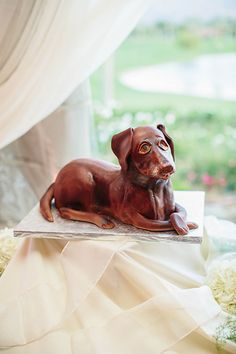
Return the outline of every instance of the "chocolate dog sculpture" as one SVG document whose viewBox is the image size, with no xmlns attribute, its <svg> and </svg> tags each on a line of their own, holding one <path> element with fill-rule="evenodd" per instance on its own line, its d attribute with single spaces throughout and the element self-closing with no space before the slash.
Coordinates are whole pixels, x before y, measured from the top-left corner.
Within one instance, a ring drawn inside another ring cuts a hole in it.
<svg viewBox="0 0 236 354">
<path fill-rule="evenodd" d="M 111 145 L 114 153 L 117 157 L 121 168 L 115 165 L 101 161 L 89 159 L 80 159 L 72 161 L 60 170 L 55 182 L 48 189 L 40 200 L 40 210 L 45 219 L 52 222 L 51 201 L 55 198 L 55 205 L 62 217 L 67 219 L 91 222 L 102 228 L 113 228 L 114 224 L 109 217 L 113 217 L 125 223 L 130 224 L 138 228 L 154 231 L 163 231 L 174 230 L 181 235 L 187 234 L 190 229 L 194 229 L 198 227 L 195 223 L 186 221 L 186 212 L 184 208 L 174 202 L 172 187 L 169 178 L 171 174 L 175 172 L 174 153 L 174 145 L 172 140 L 165 130 L 164 125 L 158 125 L 156 129 L 152 127 L 139 127 L 134 129 L 130 128 L 113 136 Z"/>
</svg>

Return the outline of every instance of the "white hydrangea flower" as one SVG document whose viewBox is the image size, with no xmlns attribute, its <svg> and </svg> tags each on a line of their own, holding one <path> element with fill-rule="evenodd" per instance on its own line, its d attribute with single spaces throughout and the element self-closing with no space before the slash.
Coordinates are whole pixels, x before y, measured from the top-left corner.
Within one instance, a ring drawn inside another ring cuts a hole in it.
<svg viewBox="0 0 236 354">
<path fill-rule="evenodd" d="M 224 311 L 232 314 L 236 314 L 236 256 L 235 252 L 223 257 L 212 263 L 209 269 L 206 281 L 207 285 L 211 288 L 213 295 L 216 300 L 220 305 Z"/>
<path fill-rule="evenodd" d="M 10 260 L 15 252 L 18 241 L 18 239 L 14 238 L 12 229 L 8 229 L 6 228 L 2 230 L 0 230 L 0 275 L 2 274 Z"/>
</svg>

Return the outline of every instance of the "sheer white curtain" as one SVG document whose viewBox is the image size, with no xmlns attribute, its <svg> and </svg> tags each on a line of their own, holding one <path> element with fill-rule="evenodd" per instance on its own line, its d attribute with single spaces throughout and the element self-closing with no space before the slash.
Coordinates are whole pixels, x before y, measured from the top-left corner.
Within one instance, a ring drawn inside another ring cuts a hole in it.
<svg viewBox="0 0 236 354">
<path fill-rule="evenodd" d="M 0 21 L 1 25 L 0 42 L 0 149 L 19 137 L 41 120 L 47 116 L 63 103 L 78 86 L 82 82 L 113 52 L 133 28 L 140 17 L 148 7 L 153 0 L 28 0 L 0 0 Z"/>
<path fill-rule="evenodd" d="M 89 80 L 84 81 L 63 104 L 46 119 L 42 122 L 46 132 L 51 142 L 55 157 L 56 164 L 57 169 L 59 169 L 71 160 L 81 157 L 91 157 L 91 142 L 93 138 L 92 109 L 92 101 Z"/>
<path fill-rule="evenodd" d="M 91 99 L 89 83 L 88 80 L 81 84 L 63 104 L 46 119 L 38 123 L 25 134 L 10 144 L 0 150 L 0 227 L 13 226 L 17 223 L 33 208 L 48 186 L 54 179 L 59 169 L 69 161 L 76 158 L 90 156 L 90 144 L 92 139 L 93 129 L 91 117 Z"/>
</svg>

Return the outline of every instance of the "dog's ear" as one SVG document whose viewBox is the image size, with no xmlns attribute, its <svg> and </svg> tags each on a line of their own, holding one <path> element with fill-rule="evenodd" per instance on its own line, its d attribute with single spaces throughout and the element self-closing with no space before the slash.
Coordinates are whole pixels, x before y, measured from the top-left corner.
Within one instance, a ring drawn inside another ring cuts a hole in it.
<svg viewBox="0 0 236 354">
<path fill-rule="evenodd" d="M 160 124 L 158 124 L 157 127 L 157 129 L 161 130 L 164 135 L 166 140 L 170 147 L 173 158 L 174 161 L 175 159 L 174 148 L 174 144 L 172 139 L 167 133 L 164 125 Z"/>
<path fill-rule="evenodd" d="M 123 171 L 127 171 L 128 167 L 128 158 L 130 154 L 132 145 L 133 133 L 133 128 L 129 128 L 124 131 L 115 135 L 112 137 L 111 146 L 114 153 L 117 157 L 119 161 L 121 168 Z"/>
</svg>

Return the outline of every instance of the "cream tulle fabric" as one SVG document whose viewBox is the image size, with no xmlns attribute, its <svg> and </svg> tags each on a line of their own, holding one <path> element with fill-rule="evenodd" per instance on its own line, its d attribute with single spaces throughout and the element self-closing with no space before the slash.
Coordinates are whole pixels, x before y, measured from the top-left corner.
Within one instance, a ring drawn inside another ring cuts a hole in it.
<svg viewBox="0 0 236 354">
<path fill-rule="evenodd" d="M 100 65 L 106 60 L 133 28 L 152 0 L 26 0 L 0 0 L 0 21 L 1 25 L 0 42 L 0 149 L 23 134 L 41 120 L 47 116 L 63 103 L 76 88 L 82 82 Z"/>
<path fill-rule="evenodd" d="M 210 289 L 204 285 L 205 268 L 199 245 L 160 243 L 83 241 L 64 241 L 32 239 L 25 239 L 21 243 L 17 253 L 7 268 L 0 281 L 0 343 L 2 352 L 13 354 L 52 354 L 156 354 L 160 353 L 199 354 L 217 352 L 213 337 L 217 325 L 224 319 L 225 315 L 212 297 Z M 225 349 L 233 354 L 235 347 L 226 345 Z"/>
</svg>

